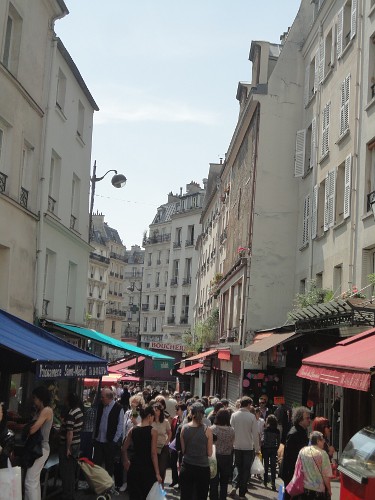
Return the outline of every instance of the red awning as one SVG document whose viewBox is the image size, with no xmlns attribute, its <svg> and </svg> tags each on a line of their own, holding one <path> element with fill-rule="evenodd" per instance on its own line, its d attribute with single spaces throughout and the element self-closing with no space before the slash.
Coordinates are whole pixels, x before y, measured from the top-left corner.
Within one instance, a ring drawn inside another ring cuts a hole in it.
<svg viewBox="0 0 375 500">
<path fill-rule="evenodd" d="M 306 358 L 302 360 L 302 366 L 298 372 L 297 376 L 324 383 L 362 391 L 368 391 L 370 387 L 371 376 L 375 365 L 375 328 L 338 342 L 335 347 Z"/>
<path fill-rule="evenodd" d="M 142 379 L 140 377 L 129 375 L 125 375 L 120 378 L 120 381 L 127 382 L 138 382 Z"/>
<path fill-rule="evenodd" d="M 217 353 L 219 351 L 216 349 L 212 350 L 200 353 L 191 357 L 185 359 L 184 361 L 191 361 L 200 359 L 204 359 Z"/>
<path fill-rule="evenodd" d="M 133 358 L 133 359 L 119 363 L 109 366 L 108 367 L 108 371 L 113 373 L 114 372 L 120 372 L 127 369 L 132 366 L 135 366 L 137 362 L 137 358 Z M 143 356 L 139 356 L 138 359 L 138 363 L 144 360 L 146 358 Z"/>
<path fill-rule="evenodd" d="M 116 385 L 121 378 L 123 374 L 117 374 L 111 373 L 113 374 L 107 375 L 102 377 L 102 381 L 101 384 L 102 386 L 107 385 Z M 99 379 L 85 378 L 84 381 L 84 386 L 88 387 L 97 386 L 99 385 Z"/>
<path fill-rule="evenodd" d="M 185 374 L 194 372 L 198 370 L 203 367 L 203 363 L 197 363 L 186 367 L 178 369 L 177 372 L 180 374 Z"/>
<path fill-rule="evenodd" d="M 231 358 L 230 350 L 228 349 L 226 350 L 219 350 L 218 353 L 218 359 L 225 360 L 229 361 Z"/>
</svg>

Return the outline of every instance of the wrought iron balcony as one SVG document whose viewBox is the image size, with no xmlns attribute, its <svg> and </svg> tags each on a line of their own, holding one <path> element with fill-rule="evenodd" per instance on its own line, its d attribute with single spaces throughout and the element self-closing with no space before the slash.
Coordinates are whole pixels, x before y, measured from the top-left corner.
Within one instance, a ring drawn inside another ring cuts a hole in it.
<svg viewBox="0 0 375 500">
<path fill-rule="evenodd" d="M 371 191 L 367 196 L 367 211 L 371 211 L 372 210 L 372 206 L 375 202 L 375 191 Z"/>
<path fill-rule="evenodd" d="M 165 311 L 165 303 L 160 303 L 159 308 L 160 311 Z"/>
<path fill-rule="evenodd" d="M 55 213 L 56 200 L 50 196 L 48 196 L 48 211 L 52 213 Z"/>
<path fill-rule="evenodd" d="M 167 320 L 167 324 L 175 324 L 175 316 L 170 316 L 172 317 L 168 317 Z"/>
<path fill-rule="evenodd" d="M 173 243 L 173 248 L 181 248 L 181 242 L 179 241 Z"/>
<path fill-rule="evenodd" d="M 184 316 L 186 315 L 180 317 L 180 324 L 188 324 L 188 316 Z"/>
<path fill-rule="evenodd" d="M 190 240 L 186 240 L 185 243 L 185 247 L 192 246 L 194 246 L 194 239 L 188 239 Z"/>
<path fill-rule="evenodd" d="M 7 175 L 1 172 L 0 173 L 0 193 L 1 193 L 5 192 L 6 188 Z"/>
<path fill-rule="evenodd" d="M 191 277 L 185 277 L 187 278 L 183 278 L 183 282 L 182 284 L 183 286 L 190 285 L 191 283 Z"/>
<path fill-rule="evenodd" d="M 70 229 L 75 230 L 76 230 L 76 226 L 77 218 L 72 214 L 71 213 L 70 220 Z"/>
<path fill-rule="evenodd" d="M 170 283 L 171 286 L 177 286 L 178 284 L 178 277 L 173 277 L 175 278 L 171 278 Z"/>
<path fill-rule="evenodd" d="M 25 208 L 27 208 L 28 204 L 29 191 L 22 187 L 21 186 L 20 199 L 20 205 L 21 205 Z"/>
<path fill-rule="evenodd" d="M 104 263 L 109 264 L 110 262 L 109 258 L 95 253 L 96 252 L 90 252 L 90 259 L 96 260 Z M 102 277 L 101 278 L 102 280 Z"/>
<path fill-rule="evenodd" d="M 149 304 L 142 304 L 142 311 L 149 311 Z"/>
</svg>

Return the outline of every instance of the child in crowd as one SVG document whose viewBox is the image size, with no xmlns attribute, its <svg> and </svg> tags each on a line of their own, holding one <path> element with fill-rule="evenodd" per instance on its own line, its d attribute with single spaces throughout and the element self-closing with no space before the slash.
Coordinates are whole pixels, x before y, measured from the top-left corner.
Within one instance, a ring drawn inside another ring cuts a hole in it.
<svg viewBox="0 0 375 500">
<path fill-rule="evenodd" d="M 280 432 L 277 426 L 278 425 L 277 418 L 271 414 L 266 418 L 266 424 L 263 435 L 263 443 L 262 450 L 264 462 L 264 484 L 267 488 L 268 478 L 268 471 L 270 467 L 271 473 L 271 480 L 272 490 L 276 491 L 276 486 L 275 482 L 276 478 L 276 471 L 277 453 L 280 443 Z"/>
</svg>

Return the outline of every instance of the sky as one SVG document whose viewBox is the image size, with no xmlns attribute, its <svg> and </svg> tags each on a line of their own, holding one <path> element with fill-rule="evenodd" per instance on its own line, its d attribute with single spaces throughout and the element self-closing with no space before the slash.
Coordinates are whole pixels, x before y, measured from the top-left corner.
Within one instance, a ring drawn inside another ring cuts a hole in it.
<svg viewBox="0 0 375 500">
<path fill-rule="evenodd" d="M 71 13 L 55 23 L 55 30 L 75 62 L 100 110 L 94 114 L 92 163 L 96 160 L 98 177 L 113 168 L 127 177 L 127 185 L 119 190 L 111 186 L 111 174 L 96 184 L 94 212 L 99 211 L 105 215 L 105 221 L 118 231 L 123 243 L 130 249 L 131 245 L 141 244 L 143 234 L 153 220 L 157 207 L 167 202 L 168 192 L 179 193 L 191 181 L 202 182 L 208 175 L 209 163 L 217 163 L 225 156 L 238 119 L 239 105 L 236 96 L 238 81 L 251 81 L 251 63 L 248 59 L 251 40 L 265 40 L 279 44 L 280 35 L 290 27 L 299 9 L 300 0 L 135 0 L 64 0 Z"/>
</svg>

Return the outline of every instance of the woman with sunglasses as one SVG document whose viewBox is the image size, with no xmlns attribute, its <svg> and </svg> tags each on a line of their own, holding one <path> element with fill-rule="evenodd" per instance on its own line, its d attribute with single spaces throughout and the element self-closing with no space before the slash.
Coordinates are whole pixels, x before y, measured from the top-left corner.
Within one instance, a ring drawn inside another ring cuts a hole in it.
<svg viewBox="0 0 375 500">
<path fill-rule="evenodd" d="M 162 478 L 162 483 L 164 487 L 164 484 L 166 470 L 168 466 L 169 458 L 169 445 L 171 438 L 171 427 L 169 422 L 165 415 L 165 409 L 161 401 L 154 401 L 152 405 L 155 413 L 155 418 L 152 427 L 156 430 L 158 435 L 157 444 L 157 451 L 159 468 L 160 474 Z"/>
<path fill-rule="evenodd" d="M 335 448 L 330 445 L 331 431 L 331 427 L 328 419 L 324 417 L 316 417 L 312 423 L 312 431 L 318 431 L 322 433 L 324 438 L 324 449 L 327 453 L 329 457 L 331 462 L 335 452 Z"/>
<path fill-rule="evenodd" d="M 155 412 L 151 406 L 139 408 L 141 420 L 140 424 L 131 428 L 122 447 L 123 458 L 123 462 L 127 475 L 127 481 L 129 497 L 130 500 L 145 500 L 155 481 L 162 482 L 159 469 L 157 454 L 157 442 L 158 436 L 156 430 L 152 428 Z M 130 445 L 132 445 L 132 450 L 131 459 L 129 459 L 128 450 Z"/>
</svg>

